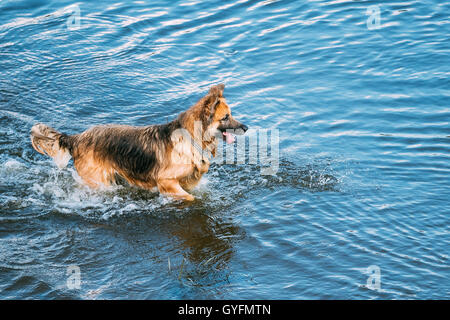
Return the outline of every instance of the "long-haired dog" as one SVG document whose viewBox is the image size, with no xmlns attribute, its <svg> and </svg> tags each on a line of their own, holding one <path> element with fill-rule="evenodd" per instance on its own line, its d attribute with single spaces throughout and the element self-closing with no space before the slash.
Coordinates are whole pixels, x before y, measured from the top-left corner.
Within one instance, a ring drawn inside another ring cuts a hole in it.
<svg viewBox="0 0 450 320">
<path fill-rule="evenodd" d="M 194 105 L 177 117 L 174 121 L 164 124 L 139 127 L 120 125 L 103 125 L 93 127 L 80 134 L 72 135 L 61 133 L 43 124 L 35 124 L 31 130 L 31 142 L 35 150 L 53 158 L 58 167 L 62 168 L 66 166 L 72 156 L 77 173 L 89 187 L 96 188 L 116 183 L 118 176 L 123 178 L 130 184 L 146 189 L 153 190 L 157 187 L 160 193 L 179 199 L 193 201 L 194 197 L 188 193 L 199 181 L 203 174 L 208 171 L 211 157 L 215 156 L 219 139 L 231 144 L 234 140 L 233 134 L 244 134 L 248 127 L 234 119 L 223 95 L 224 85 L 220 84 L 210 88 L 209 92 Z"/>
</svg>

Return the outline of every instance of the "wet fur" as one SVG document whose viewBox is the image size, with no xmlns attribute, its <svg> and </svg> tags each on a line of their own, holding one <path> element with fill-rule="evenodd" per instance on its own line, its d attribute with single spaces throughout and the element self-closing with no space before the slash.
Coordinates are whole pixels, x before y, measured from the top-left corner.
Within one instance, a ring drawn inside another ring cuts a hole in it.
<svg viewBox="0 0 450 320">
<path fill-rule="evenodd" d="M 245 126 L 232 118 L 230 110 L 223 97 L 224 84 L 212 87 L 207 95 L 186 111 L 180 114 L 177 119 L 166 124 L 138 127 L 119 125 L 111 125 L 95 126 L 82 133 L 74 135 L 68 135 L 61 133 L 43 124 L 36 124 L 31 131 L 31 139 L 33 147 L 39 152 L 51 156 L 60 167 L 64 167 L 72 156 L 76 170 L 85 183 L 94 189 L 102 185 L 106 186 L 116 183 L 118 175 L 130 184 L 151 190 L 157 187 L 160 192 L 177 199 L 194 200 L 193 196 L 186 191 L 195 187 L 204 173 L 209 170 L 209 161 L 203 157 L 191 147 L 191 142 L 179 137 L 174 139 L 174 132 L 178 129 L 185 129 L 194 137 L 195 121 L 201 121 L 204 139 L 199 142 L 203 148 L 207 148 L 215 156 L 218 141 L 216 137 L 218 132 L 228 129 L 240 129 L 247 130 Z M 231 117 L 226 121 L 221 120 L 228 113 Z"/>
</svg>

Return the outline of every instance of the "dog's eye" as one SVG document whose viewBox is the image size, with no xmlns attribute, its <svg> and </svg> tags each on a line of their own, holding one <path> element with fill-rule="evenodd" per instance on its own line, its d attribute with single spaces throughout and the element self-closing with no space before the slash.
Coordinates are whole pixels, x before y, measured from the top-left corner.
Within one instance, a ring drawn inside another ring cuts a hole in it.
<svg viewBox="0 0 450 320">
<path fill-rule="evenodd" d="M 221 121 L 225 121 L 229 119 L 229 114 L 225 114 L 227 115 L 225 117 L 221 119 Z"/>
</svg>

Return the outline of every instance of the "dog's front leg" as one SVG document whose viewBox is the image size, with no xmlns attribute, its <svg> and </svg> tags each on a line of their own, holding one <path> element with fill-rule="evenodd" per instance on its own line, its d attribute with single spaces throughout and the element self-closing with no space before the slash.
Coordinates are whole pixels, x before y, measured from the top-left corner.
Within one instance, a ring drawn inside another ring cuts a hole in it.
<svg viewBox="0 0 450 320">
<path fill-rule="evenodd" d="M 182 200 L 193 201 L 194 197 L 190 194 L 185 191 L 180 185 L 178 180 L 172 179 L 165 179 L 157 181 L 157 185 L 160 193 L 171 197 L 178 200 Z"/>
</svg>

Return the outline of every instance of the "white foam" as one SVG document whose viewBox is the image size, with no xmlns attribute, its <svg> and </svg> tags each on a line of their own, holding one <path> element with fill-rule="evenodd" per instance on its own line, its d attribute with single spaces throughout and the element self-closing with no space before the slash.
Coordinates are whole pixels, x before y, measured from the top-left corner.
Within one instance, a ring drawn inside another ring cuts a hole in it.
<svg viewBox="0 0 450 320">
<path fill-rule="evenodd" d="M 23 169 L 26 166 L 20 162 L 14 159 L 9 159 L 1 166 L 3 170 L 2 171 L 9 173 Z"/>
<path fill-rule="evenodd" d="M 53 159 L 55 163 L 58 167 L 60 169 L 65 168 L 68 164 L 71 158 L 71 157 L 70 153 L 66 150 L 61 150 L 60 148 L 57 153 L 53 158 Z"/>
</svg>

